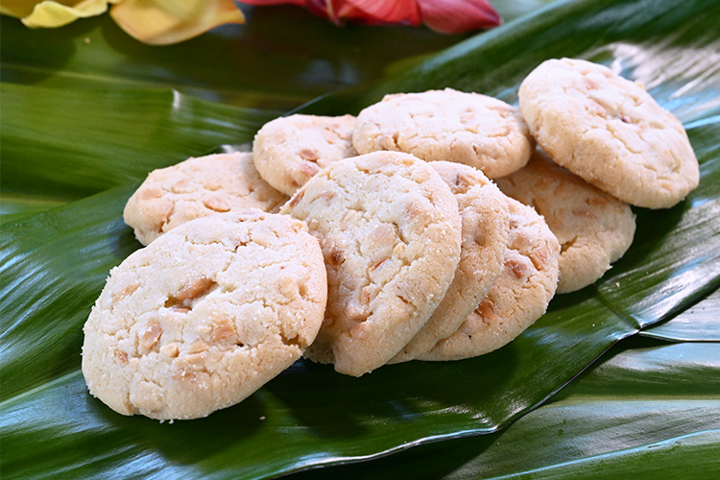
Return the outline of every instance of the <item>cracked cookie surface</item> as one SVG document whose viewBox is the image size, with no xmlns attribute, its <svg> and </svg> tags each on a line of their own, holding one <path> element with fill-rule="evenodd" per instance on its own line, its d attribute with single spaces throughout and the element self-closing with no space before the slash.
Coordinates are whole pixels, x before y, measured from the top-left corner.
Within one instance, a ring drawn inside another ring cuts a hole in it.
<svg viewBox="0 0 720 480">
<path fill-rule="evenodd" d="M 281 210 L 307 223 L 310 233 L 320 240 L 328 272 L 328 303 L 324 321 L 315 343 L 305 353 L 310 359 L 323 363 L 334 363 L 336 372 L 360 376 L 382 366 L 402 349 L 429 319 L 451 283 L 460 258 L 461 224 L 457 201 L 447 185 L 429 164 L 410 155 L 396 152 L 377 152 L 339 161 L 319 173 L 297 192 Z"/>
<path fill-rule="evenodd" d="M 490 178 L 506 175 L 522 167 L 530 157 L 534 144 L 528 129 L 517 108 L 495 98 L 475 93 L 468 93 L 450 89 L 414 93 L 387 94 L 382 101 L 366 108 L 358 115 L 352 142 L 359 154 L 383 150 L 407 152 L 427 161 L 450 161 L 464 164 L 477 168 Z"/>
<path fill-rule="evenodd" d="M 286 196 L 272 187 L 261 178 L 254 165 L 252 153 L 233 153 L 191 158 L 173 166 L 153 171 L 128 201 L 123 214 L 125 222 L 134 229 L 136 237 L 143 245 L 147 245 L 164 233 L 191 220 L 221 212 L 246 210 L 250 208 L 258 208 L 264 211 L 273 211 L 287 200 Z"/>
<path fill-rule="evenodd" d="M 355 123 L 355 117 L 351 115 L 332 117 L 295 114 L 285 117 L 280 117 L 265 124 L 256 134 L 253 144 L 254 161 L 259 174 L 273 187 L 288 195 L 292 195 L 321 169 L 340 159 L 358 155 L 352 145 L 352 134 Z"/>
<path fill-rule="evenodd" d="M 598 189 L 548 159 L 539 148 L 524 168 L 506 177 L 496 179 L 497 184 L 504 193 L 526 205 L 532 206 L 544 218 L 550 229 L 557 237 L 561 247 L 557 293 L 566 293 L 578 290 L 596 281 L 609 269 L 611 264 L 621 257 L 631 245 L 636 228 L 635 217 L 629 205 Z"/>
<path fill-rule="evenodd" d="M 509 225 L 509 215 L 506 196 L 483 173 L 472 167 L 456 163 L 439 161 L 428 164 L 435 169 L 450 188 L 458 202 L 462 224 L 461 257 L 452 282 L 442 301 L 428 321 L 409 343 L 388 363 L 395 363 L 410 360 L 428 351 L 439 341 L 453 334 L 475 309 L 488 292 L 503 268 L 503 262 L 506 250 Z"/>
<path fill-rule="evenodd" d="M 553 160 L 595 186 L 630 204 L 653 209 L 671 207 L 680 201 L 699 184 L 699 165 L 683 126 L 674 115 L 660 106 L 642 86 L 616 75 L 607 67 L 582 60 L 564 58 L 545 61 L 529 74 L 520 86 L 519 95 L 521 111 L 539 145 L 548 153 Z"/>
<path fill-rule="evenodd" d="M 132 254 L 113 270 L 84 327 L 82 370 L 90 392 L 117 412 L 126 415 L 140 414 L 157 419 L 186 419 L 203 417 L 216 410 L 238 403 L 293 363 L 314 339 L 322 322 L 327 293 L 326 273 L 320 248 L 303 223 L 288 216 L 255 212 L 218 214 L 186 223 Z"/>
<path fill-rule="evenodd" d="M 439 361 L 464 359 L 488 353 L 505 345 L 514 339 L 543 315 L 556 290 L 558 275 L 559 243 L 542 218 L 531 208 L 507 197 L 510 216 L 510 227 L 503 269 L 485 298 L 455 333 L 437 343 L 429 352 L 418 356 L 419 360 Z"/>
</svg>

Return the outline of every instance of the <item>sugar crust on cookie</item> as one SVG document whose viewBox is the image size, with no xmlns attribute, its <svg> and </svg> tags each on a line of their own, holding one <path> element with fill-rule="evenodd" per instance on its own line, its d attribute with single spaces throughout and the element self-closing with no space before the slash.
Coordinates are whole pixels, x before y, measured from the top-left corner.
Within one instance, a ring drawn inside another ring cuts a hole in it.
<svg viewBox="0 0 720 480">
<path fill-rule="evenodd" d="M 635 217 L 629 205 L 598 189 L 549 160 L 539 148 L 524 168 L 506 177 L 496 179 L 497 184 L 504 193 L 526 205 L 532 206 L 544 218 L 550 229 L 557 237 L 561 247 L 557 293 L 566 293 L 578 290 L 596 281 L 609 269 L 611 264 L 621 257 L 631 245 L 636 228 Z"/>
<path fill-rule="evenodd" d="M 310 359 L 324 363 L 334 363 L 336 371 L 353 376 L 360 376 L 382 366 L 402 349 L 429 319 L 451 283 L 460 257 L 461 223 L 457 201 L 447 185 L 428 164 L 410 155 L 396 152 L 377 152 L 336 162 L 312 178 L 280 211 L 307 222 L 310 233 L 320 240 L 328 272 L 328 305 L 323 325 L 316 341 L 306 352 Z"/>
<path fill-rule="evenodd" d="M 472 167 L 456 163 L 439 161 L 430 163 L 448 185 L 458 201 L 462 223 L 462 235 L 461 256 L 453 281 L 442 301 L 428 321 L 409 343 L 388 363 L 395 363 L 411 360 L 429 350 L 439 341 L 453 334 L 473 311 L 487 294 L 502 270 L 507 244 L 509 224 L 509 214 L 506 196 L 483 173 Z"/>
<path fill-rule="evenodd" d="M 136 237 L 143 245 L 147 245 L 161 235 L 182 224 L 194 219 L 222 212 L 243 210 L 257 208 L 266 211 L 273 211 L 286 201 L 287 197 L 272 187 L 262 179 L 255 168 L 251 153 L 231 153 L 192 158 L 172 166 L 151 172 L 143 183 L 127 202 L 123 214 L 125 222 L 134 229 Z"/>
<path fill-rule="evenodd" d="M 528 129 L 517 108 L 495 98 L 476 93 L 467 93 L 449 89 L 434 90 L 418 93 L 402 93 L 387 95 L 379 102 L 366 108 L 358 115 L 352 142 L 359 154 L 383 150 L 407 152 L 427 161 L 445 160 L 465 164 L 479 169 L 490 178 L 506 175 L 522 167 L 528 160 L 534 145 Z"/>
<path fill-rule="evenodd" d="M 271 185 L 287 195 L 292 195 L 321 169 L 340 159 L 357 155 L 352 145 L 352 135 L 355 123 L 355 117 L 351 115 L 333 117 L 295 114 L 285 117 L 280 117 L 267 123 L 257 132 L 253 144 L 254 162 L 261 176 Z"/>
<path fill-rule="evenodd" d="M 429 352 L 419 356 L 418 360 L 439 361 L 464 359 L 488 353 L 501 347 L 513 340 L 545 313 L 547 307 L 555 292 L 557 283 L 559 246 L 557 240 L 544 221 L 534 210 L 508 197 L 507 201 L 510 213 L 510 227 L 504 267 L 488 294 L 455 333 L 437 343 Z"/>
<path fill-rule="evenodd" d="M 148 246 L 135 252 L 113 270 L 84 327 L 82 370 L 91 393 L 117 412 L 126 415 L 140 414 L 157 419 L 187 419 L 201 417 L 239 402 L 293 363 L 314 339 L 322 321 L 326 300 L 326 274 L 321 251 L 316 239 L 309 235 L 304 224 L 289 217 L 256 211 L 247 213 L 225 213 L 189 222 L 164 235 Z"/>
<path fill-rule="evenodd" d="M 683 126 L 673 114 L 662 108 L 642 86 L 616 75 L 607 67 L 582 60 L 564 58 L 545 61 L 529 74 L 521 84 L 519 98 L 521 111 L 538 143 L 555 162 L 567 168 L 588 182 L 630 204 L 653 209 L 670 207 L 681 201 L 699 183 L 699 165 Z"/>
</svg>

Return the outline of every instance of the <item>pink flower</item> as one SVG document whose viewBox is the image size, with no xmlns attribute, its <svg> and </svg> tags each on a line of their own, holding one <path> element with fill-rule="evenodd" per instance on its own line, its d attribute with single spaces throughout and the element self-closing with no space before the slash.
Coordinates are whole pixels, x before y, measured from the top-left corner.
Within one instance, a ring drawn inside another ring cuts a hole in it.
<svg viewBox="0 0 720 480">
<path fill-rule="evenodd" d="M 258 6 L 267 5 L 290 4 L 306 7 L 311 13 L 339 25 L 348 22 L 376 25 L 381 24 L 399 24 L 415 26 L 425 23 L 429 28 L 442 33 L 460 33 L 472 30 L 488 28 L 500 25 L 501 18 L 486 0 L 397 0 L 389 1 L 367 0 L 239 0 L 243 3 Z"/>
</svg>

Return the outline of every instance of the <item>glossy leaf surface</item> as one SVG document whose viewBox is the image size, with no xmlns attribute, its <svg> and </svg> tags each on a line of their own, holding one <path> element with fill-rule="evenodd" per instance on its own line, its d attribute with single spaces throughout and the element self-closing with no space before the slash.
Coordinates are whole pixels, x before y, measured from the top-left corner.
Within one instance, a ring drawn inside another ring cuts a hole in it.
<svg viewBox="0 0 720 480">
<path fill-rule="evenodd" d="M 2 84 L 3 114 L 0 135 L 0 154 L 3 159 L 2 189 L 10 191 L 68 199 L 77 199 L 123 184 L 144 179 L 149 171 L 177 163 L 189 157 L 202 155 L 220 144 L 250 142 L 258 128 L 282 112 L 253 110 L 205 101 L 173 91 L 148 89 L 111 91 L 55 89 L 9 84 Z"/>
<path fill-rule="evenodd" d="M 437 52 L 467 37 L 438 35 L 425 29 L 405 28 L 371 28 L 351 27 L 340 29 L 298 8 L 287 6 L 255 9 L 248 11 L 246 25 L 224 25 L 207 34 L 177 45 L 152 47 L 129 38 L 107 15 L 80 21 L 60 29 L 48 30 L 29 30 L 16 19 L 2 17 L 0 27 L 1 56 L 3 68 L 0 74 L 3 81 L 56 88 L 105 88 L 134 89 L 151 87 L 176 90 L 201 98 L 245 107 L 288 110 L 330 91 L 379 78 L 388 63 L 396 59 Z"/>
<path fill-rule="evenodd" d="M 371 478 L 379 480 L 397 478 L 432 479 L 559 478 L 688 478 L 713 479 L 720 468 L 720 398 L 719 379 L 720 344 L 689 344 L 672 345 L 630 339 L 611 349 L 596 365 L 584 373 L 550 402 L 525 416 L 501 432 L 420 446 L 376 461 L 312 471 L 294 475 L 294 479 Z"/>
<path fill-rule="evenodd" d="M 645 330 L 640 333 L 648 337 L 671 341 L 716 342 L 720 342 L 720 289 L 716 291 L 668 321 Z"/>
</svg>

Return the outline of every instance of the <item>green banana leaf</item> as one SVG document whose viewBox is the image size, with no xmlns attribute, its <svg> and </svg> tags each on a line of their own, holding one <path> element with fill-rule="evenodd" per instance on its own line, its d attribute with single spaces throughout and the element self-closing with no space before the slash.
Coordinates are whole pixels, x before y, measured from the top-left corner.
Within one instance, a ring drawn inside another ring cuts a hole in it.
<svg viewBox="0 0 720 480">
<path fill-rule="evenodd" d="M 631 339 L 614 347 L 593 366 L 546 404 L 523 417 L 503 431 L 487 435 L 469 437 L 419 446 L 379 460 L 302 473 L 292 476 L 293 480 L 347 478 L 371 478 L 377 480 L 402 478 L 463 480 L 467 479 L 572 478 L 615 479 L 619 478 L 656 479 L 680 478 L 715 479 L 720 468 L 720 360 L 717 345 L 693 343 L 671 345 Z"/>
<path fill-rule="evenodd" d="M 690 308 L 667 321 L 640 332 L 641 336 L 671 341 L 720 342 L 720 290 L 716 290 L 706 298 L 697 303 Z"/>
<path fill-rule="evenodd" d="M 468 36 L 443 36 L 424 29 L 402 28 L 373 29 L 354 27 L 340 29 L 329 23 L 312 16 L 303 9 L 292 7 L 248 9 L 246 26 L 226 25 L 190 41 L 165 47 L 149 47 L 129 38 L 107 15 L 76 22 L 60 29 L 30 31 L 16 20 L 3 16 L 0 31 L 3 68 L 1 73 L 3 81 L 55 88 L 106 88 L 129 89 L 152 87 L 177 90 L 200 98 L 247 107 L 286 111 L 327 92 L 379 78 L 388 63 L 397 59 L 437 52 Z M 543 2 L 534 1 L 524 8 L 535 7 Z"/>
<path fill-rule="evenodd" d="M 467 478 L 515 475 L 567 478 L 581 474 L 616 476 L 655 461 L 657 472 L 717 471 L 719 385 L 717 362 L 720 352 L 711 317 L 700 318 L 720 281 L 720 77 L 719 3 L 710 1 L 601 1 L 557 2 L 495 30 L 471 38 L 420 63 L 416 57 L 459 41 L 417 30 L 337 30 L 291 9 L 273 9 L 283 28 L 252 31 L 251 22 L 239 41 L 226 31 L 160 52 L 123 40 L 106 18 L 54 32 L 28 32 L 3 17 L 0 151 L 4 214 L 0 252 L 0 305 L 2 474 L 7 478 L 187 477 L 194 478 L 265 478 L 317 466 L 366 461 L 356 475 L 375 475 L 377 469 L 396 472 L 395 478 Z M 121 417 L 88 395 L 79 368 L 82 325 L 111 268 L 139 246 L 120 218 L 124 202 L 148 171 L 227 144 L 247 143 L 261 123 L 316 96 L 344 86 L 354 87 L 313 101 L 302 110 L 328 114 L 353 112 L 389 91 L 452 87 L 493 94 L 512 102 L 521 78 L 543 59 L 574 55 L 609 64 L 628 77 L 644 81 L 653 95 L 683 120 L 701 164 L 701 185 L 684 203 L 663 212 L 638 209 L 638 232 L 632 248 L 602 281 L 579 292 L 554 298 L 548 313 L 511 345 L 473 360 L 440 364 L 416 362 L 385 367 L 359 379 L 340 376 L 327 367 L 300 361 L 244 402 L 202 420 L 159 424 L 146 418 Z M 645 346 L 625 337 L 664 330 L 657 338 L 704 341 L 698 344 Z M 293 41 L 310 31 L 319 37 L 302 41 L 317 48 L 302 59 L 289 58 Z M 387 52 L 385 43 L 411 33 L 427 43 Z M 231 52 L 277 38 L 262 56 L 236 57 Z M 268 58 L 282 61 L 296 77 L 279 79 Z M 706 323 L 689 338 L 667 329 L 681 318 L 686 332 Z M 357 466 L 328 469 L 326 475 L 352 475 Z M 259 67 L 257 76 L 238 72 L 242 62 Z M 354 45 L 378 51 L 382 59 L 353 50 Z M 576 381 L 572 380 L 595 361 L 600 365 Z M 327 76 L 319 65 L 333 65 Z M 202 55 L 217 46 L 219 55 Z"/>
<path fill-rule="evenodd" d="M 2 147 L 3 168 L 2 185 L 4 190 L 40 195 L 66 201 L 83 198 L 116 186 L 144 178 L 149 171 L 177 163 L 191 156 L 201 155 L 218 144 L 251 140 L 258 127 L 283 112 L 242 108 L 206 101 L 174 91 L 162 90 L 122 90 L 118 91 L 54 89 L 5 83 L 0 89 L 3 98 Z M 38 132 L 51 133 L 38 140 Z"/>
</svg>

